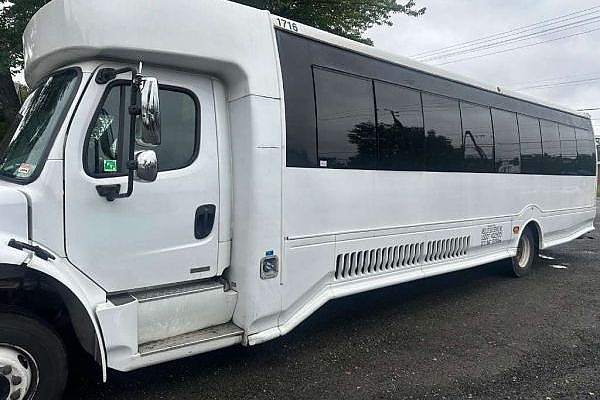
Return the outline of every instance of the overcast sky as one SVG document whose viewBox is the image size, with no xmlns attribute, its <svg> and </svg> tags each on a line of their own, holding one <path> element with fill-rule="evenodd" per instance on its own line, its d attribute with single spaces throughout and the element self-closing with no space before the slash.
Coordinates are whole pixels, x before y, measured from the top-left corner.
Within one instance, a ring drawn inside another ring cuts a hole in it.
<svg viewBox="0 0 600 400">
<path fill-rule="evenodd" d="M 600 5 L 600 0 L 521 0 L 483 1 L 461 0 L 417 0 L 417 4 L 428 8 L 425 15 L 415 19 L 402 15 L 394 16 L 394 26 L 373 28 L 368 34 L 375 42 L 376 47 L 402 55 L 408 56 L 445 47 L 494 34 L 594 7 Z M 548 33 L 542 37 L 532 37 L 509 46 L 516 47 L 599 28 L 597 31 L 513 51 L 438 66 L 459 74 L 507 88 L 520 88 L 537 84 L 541 84 L 600 78 L 600 9 L 594 10 L 572 16 L 565 22 L 558 21 L 544 29 L 562 26 L 569 23 L 582 23 L 579 27 L 565 25 L 562 32 Z M 582 84 L 568 84 L 549 88 L 521 90 L 527 94 L 575 109 L 600 107 L 600 79 Z M 594 120 L 596 134 L 600 134 L 600 111 L 590 112 Z M 484 51 L 489 52 L 507 49 L 507 46 Z M 460 57 L 474 56 L 481 53 L 469 53 Z"/>
</svg>

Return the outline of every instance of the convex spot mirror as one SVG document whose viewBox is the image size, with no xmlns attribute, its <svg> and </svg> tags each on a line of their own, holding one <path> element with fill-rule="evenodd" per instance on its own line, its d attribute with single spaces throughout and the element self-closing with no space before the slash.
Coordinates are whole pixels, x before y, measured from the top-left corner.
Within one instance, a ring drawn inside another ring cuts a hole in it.
<svg viewBox="0 0 600 400">
<path fill-rule="evenodd" d="M 159 91 L 158 82 L 156 78 L 148 77 L 142 77 L 139 82 L 139 87 L 141 99 L 140 108 L 140 116 L 141 124 L 136 136 L 136 141 L 143 146 L 158 146 L 161 142 L 161 133 Z"/>
<path fill-rule="evenodd" d="M 136 176 L 136 180 L 144 182 L 153 182 L 157 179 L 158 171 L 158 163 L 157 156 L 154 150 L 147 150 L 136 153 L 135 159 L 136 163 L 136 168 L 135 172 Z"/>
</svg>

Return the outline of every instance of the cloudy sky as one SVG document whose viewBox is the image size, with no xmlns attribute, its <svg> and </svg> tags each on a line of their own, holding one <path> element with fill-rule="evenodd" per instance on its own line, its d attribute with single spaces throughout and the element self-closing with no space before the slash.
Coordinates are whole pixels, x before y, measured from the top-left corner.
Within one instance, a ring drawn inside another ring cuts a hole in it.
<svg viewBox="0 0 600 400">
<path fill-rule="evenodd" d="M 424 16 L 415 19 L 400 14 L 394 17 L 394 26 L 375 27 L 368 34 L 375 42 L 376 47 L 406 56 L 412 56 L 427 52 L 509 31 L 500 37 L 492 38 L 451 49 L 445 52 L 457 53 L 448 58 L 440 58 L 428 62 L 459 74 L 511 89 L 519 89 L 527 94 L 576 109 L 589 108 L 600 108 L 600 0 L 505 0 L 501 1 L 443 0 L 417 0 L 417 4 L 428 8 Z M 591 112 L 596 133 L 600 135 L 600 111 Z M 493 52 L 501 53 L 478 58 L 479 55 Z M 506 42 L 498 47 L 489 47 L 499 41 Z M 479 51 L 463 52 L 479 46 Z M 528 46 L 511 52 L 507 49 Z M 456 59 L 460 61 L 439 65 Z M 554 40 L 564 36 L 571 36 L 563 39 Z M 535 88 L 520 89 L 532 86 L 539 86 Z M 543 41 L 548 43 L 531 45 Z M 445 55 L 437 52 L 434 56 Z"/>
</svg>

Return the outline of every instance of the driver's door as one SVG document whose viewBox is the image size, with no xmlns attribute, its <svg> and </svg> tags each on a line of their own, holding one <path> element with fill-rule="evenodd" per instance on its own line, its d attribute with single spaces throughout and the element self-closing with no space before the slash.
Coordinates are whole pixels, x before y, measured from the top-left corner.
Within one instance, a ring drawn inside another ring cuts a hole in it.
<svg viewBox="0 0 600 400">
<path fill-rule="evenodd" d="M 158 286 L 215 276 L 217 267 L 219 203 L 218 182 L 218 168 L 213 93 L 210 79 L 202 76 L 158 69 L 144 68 L 144 75 L 158 77 L 160 92 L 162 143 L 155 149 L 158 156 L 159 172 L 157 180 L 152 183 L 135 182 L 133 196 L 109 202 L 98 194 L 97 186 L 120 184 L 123 193 L 127 185 L 126 168 L 129 122 L 129 74 L 122 74 L 114 81 L 104 85 L 91 81 L 71 125 L 65 149 L 65 228 L 67 257 L 72 263 L 109 293 Z"/>
</svg>

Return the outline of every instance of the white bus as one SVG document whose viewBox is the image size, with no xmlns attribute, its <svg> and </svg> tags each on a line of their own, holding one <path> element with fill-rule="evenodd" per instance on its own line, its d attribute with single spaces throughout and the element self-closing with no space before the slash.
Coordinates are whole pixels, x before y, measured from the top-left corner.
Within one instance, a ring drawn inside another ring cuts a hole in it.
<svg viewBox="0 0 600 400">
<path fill-rule="evenodd" d="M 59 399 L 68 373 L 62 332 L 73 330 L 81 345 L 101 365 L 104 380 L 109 368 L 123 372 L 236 344 L 254 345 L 288 333 L 330 299 L 505 259 L 514 275 L 526 275 L 538 250 L 568 242 L 592 230 L 595 215 L 596 159 L 590 119 L 581 114 L 480 83 L 231 2 L 216 0 L 152 2 L 137 0 L 52 0 L 33 17 L 24 34 L 25 78 L 34 90 L 23 106 L 18 122 L 0 147 L 0 399 Z"/>
</svg>

